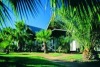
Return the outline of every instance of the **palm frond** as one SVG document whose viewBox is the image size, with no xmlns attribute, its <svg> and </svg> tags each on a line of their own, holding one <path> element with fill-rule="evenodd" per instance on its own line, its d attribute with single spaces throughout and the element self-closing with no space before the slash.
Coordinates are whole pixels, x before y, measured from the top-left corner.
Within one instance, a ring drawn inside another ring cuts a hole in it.
<svg viewBox="0 0 100 67">
<path fill-rule="evenodd" d="M 11 17 L 9 13 L 9 9 L 1 0 L 0 3 L 0 25 L 1 27 L 4 21 L 4 24 L 7 20 L 11 20 Z"/>
<path fill-rule="evenodd" d="M 23 15 L 27 17 L 30 13 L 31 14 L 34 16 L 37 15 L 39 10 L 38 11 L 39 6 L 42 6 L 41 0 L 9 0 L 9 1 L 12 5 L 14 11 L 18 12 L 18 13 L 22 18 Z"/>
</svg>

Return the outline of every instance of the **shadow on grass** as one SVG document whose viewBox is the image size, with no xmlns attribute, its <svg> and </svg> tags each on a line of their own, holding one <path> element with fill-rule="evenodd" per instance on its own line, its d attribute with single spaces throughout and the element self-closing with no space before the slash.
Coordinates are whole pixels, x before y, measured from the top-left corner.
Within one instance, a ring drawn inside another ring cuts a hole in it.
<svg viewBox="0 0 100 67">
<path fill-rule="evenodd" d="M 0 56 L 0 67 L 99 67 L 100 66 L 100 62 L 98 61 L 92 62 L 94 61 L 90 62 L 62 62 L 58 60 L 54 60 L 57 62 L 53 63 L 55 62 L 51 62 L 41 57 L 39 57 L 37 56 L 32 58 L 28 57 L 10 57 Z"/>
<path fill-rule="evenodd" d="M 100 65 L 100 61 L 96 61 L 92 62 L 88 62 L 80 63 L 80 66 L 83 67 L 99 67 Z M 81 64 L 82 64 L 82 65 L 81 66 Z"/>
<path fill-rule="evenodd" d="M 68 61 L 64 61 L 54 60 L 53 62 L 60 64 L 65 65 L 65 67 L 100 67 L 100 61 L 94 61 L 84 62 L 74 61 L 72 62 Z"/>
<path fill-rule="evenodd" d="M 39 57 L 34 58 L 22 57 L 8 57 L 0 56 L 0 67 L 62 67 L 62 66 L 57 64 L 44 59 L 42 59 Z M 39 58 L 39 59 L 38 60 L 38 58 Z"/>
</svg>

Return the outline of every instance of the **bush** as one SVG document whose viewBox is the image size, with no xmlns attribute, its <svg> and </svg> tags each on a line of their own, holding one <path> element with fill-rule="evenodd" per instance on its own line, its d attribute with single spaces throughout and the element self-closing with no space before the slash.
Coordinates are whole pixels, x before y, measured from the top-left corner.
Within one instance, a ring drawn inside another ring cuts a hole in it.
<svg viewBox="0 0 100 67">
<path fill-rule="evenodd" d="M 0 47 L 4 49 L 9 45 L 9 41 L 3 41 L 0 43 Z"/>
<path fill-rule="evenodd" d="M 57 52 L 65 53 L 69 53 L 70 51 L 70 46 L 67 42 L 67 44 L 59 46 L 57 50 Z"/>
<path fill-rule="evenodd" d="M 10 48 L 10 50 L 16 52 L 17 50 L 17 45 L 11 45 Z"/>
</svg>

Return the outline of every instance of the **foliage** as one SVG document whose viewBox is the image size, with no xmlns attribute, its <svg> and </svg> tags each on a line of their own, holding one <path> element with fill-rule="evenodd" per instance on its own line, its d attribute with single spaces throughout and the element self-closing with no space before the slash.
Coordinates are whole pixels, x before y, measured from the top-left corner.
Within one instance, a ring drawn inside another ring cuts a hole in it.
<svg viewBox="0 0 100 67">
<path fill-rule="evenodd" d="M 32 15 L 34 16 L 35 15 L 38 14 L 39 11 L 38 11 L 38 8 L 37 7 L 41 7 L 43 5 L 41 4 L 41 0 L 8 0 L 6 1 L 6 0 L 0 0 L 0 23 L 2 23 L 2 20 L 3 22 L 7 19 L 7 20 L 11 20 L 12 18 L 11 18 L 11 15 L 8 13 L 12 10 L 16 13 L 17 16 L 19 15 L 22 18 L 24 14 L 24 16 L 27 16 L 28 15 L 28 12 L 31 12 Z M 9 6 L 7 4 L 9 4 Z M 23 6 L 25 6 L 23 7 Z M 26 8 L 28 8 L 26 9 Z M 10 10 L 10 9 L 12 9 Z M 37 5 L 38 4 L 38 5 Z M 24 7 L 25 7 L 25 8 Z M 24 12 L 23 12 L 24 11 Z M 28 17 L 27 18 L 28 18 Z"/>
<path fill-rule="evenodd" d="M 5 28 L 3 28 L 0 34 L 1 40 L 2 38 L 1 45 L 4 49 L 5 48 L 9 45 L 11 45 L 13 43 L 14 39 L 13 35 L 14 35 L 13 29 L 9 27 Z"/>
<path fill-rule="evenodd" d="M 43 47 L 44 53 L 47 53 L 48 51 L 47 42 L 50 40 L 51 32 L 52 34 L 51 30 L 42 30 L 36 33 L 36 40 L 41 41 L 39 42 L 43 42 Z"/>
<path fill-rule="evenodd" d="M 54 19 L 53 21 L 51 17 L 51 20 L 49 26 L 50 29 L 55 29 L 53 28 L 58 29 L 64 29 L 64 23 L 62 21 Z"/>
<path fill-rule="evenodd" d="M 17 21 L 15 25 L 17 29 L 18 30 L 20 31 L 26 29 L 25 25 L 23 21 L 18 21 L 18 23 Z"/>
<path fill-rule="evenodd" d="M 51 30 L 42 30 L 36 33 L 36 40 L 37 40 L 44 42 L 48 42 L 46 41 L 50 40 L 51 32 L 52 34 Z"/>
<path fill-rule="evenodd" d="M 0 0 L 0 27 L 1 25 L 0 29 L 3 25 L 2 25 L 6 20 L 10 20 L 11 19 L 10 16 L 9 11 L 8 13 L 9 10 L 5 4 Z"/>
<path fill-rule="evenodd" d="M 15 39 L 18 43 L 19 47 L 18 45 L 19 49 L 19 51 L 24 51 L 25 45 L 25 43 L 26 45 L 28 41 L 33 40 L 30 38 L 30 34 L 32 34 L 27 32 L 28 28 L 24 23 L 23 21 L 18 21 L 18 23 L 17 21 L 15 25 L 16 27 L 16 34 L 15 32 L 16 39 Z M 28 44 L 30 44 L 29 42 Z"/>
<path fill-rule="evenodd" d="M 16 29 L 15 29 L 8 27 L 2 29 L 0 33 L 1 44 L 0 45 L 4 47 L 4 48 L 7 48 L 4 46 L 6 46 L 10 45 L 10 49 L 14 51 L 16 50 L 17 52 L 17 50 L 21 51 L 25 51 L 23 50 L 26 49 L 26 45 L 25 47 L 26 43 L 28 46 L 30 43 L 27 44 L 26 42 L 31 42 L 29 41 L 34 39 L 32 37 L 33 35 L 29 32 L 27 32 L 28 28 L 24 23 L 23 21 L 18 21 L 20 22 L 16 22 L 15 27 L 16 25 Z M 31 34 L 31 35 L 30 36 L 30 34 Z M 6 43 L 6 41 L 7 41 L 7 42 Z M 4 42 L 5 42 L 5 43 L 4 44 Z"/>
<path fill-rule="evenodd" d="M 9 41 L 2 41 L 0 44 L 0 48 L 1 46 L 4 50 L 9 44 Z"/>
<path fill-rule="evenodd" d="M 70 51 L 70 47 L 71 37 L 67 36 L 65 37 L 66 36 L 63 36 L 59 37 L 59 42 L 58 51 L 61 52 L 68 53 Z"/>
<path fill-rule="evenodd" d="M 16 14 L 19 15 L 23 20 L 22 16 L 23 18 L 23 14 L 25 18 L 26 15 L 27 19 L 29 17 L 27 17 L 28 13 L 31 13 L 33 16 L 38 14 L 38 9 L 40 5 L 41 8 L 42 5 L 41 0 L 15 0 L 17 1 L 13 0 L 9 0 L 5 1 L 6 0 L 0 0 L 0 21 L 1 25 L 3 22 L 1 22 L 1 21 L 5 21 L 6 17 L 8 20 L 10 18 L 11 20 L 11 17 L 9 13 L 10 9 L 11 8 L 14 12 L 18 13 Z M 60 8 L 62 5 L 66 5 L 67 7 L 67 3 L 70 2 L 72 6 L 83 5 L 83 4 L 87 4 L 87 3 L 90 5 L 91 3 L 91 6 L 93 2 L 94 3 L 97 5 L 99 4 L 99 0 L 92 0 L 90 1 L 86 0 L 80 0 L 74 1 L 76 0 L 72 1 L 74 0 L 47 0 L 46 4 L 47 2 L 47 5 L 44 7 L 48 7 L 46 6 L 48 5 L 49 1 L 52 9 L 52 11 L 56 11 L 55 10 Z M 9 6 L 9 7 L 6 5 L 8 2 Z M 84 2 L 87 1 L 87 2 L 88 3 Z"/>
<path fill-rule="evenodd" d="M 98 42 L 96 41 L 97 40 L 93 41 L 95 36 L 92 34 L 94 33 L 92 23 L 93 25 L 93 19 L 94 15 L 98 15 L 100 13 L 95 14 L 95 12 L 97 12 L 99 8 L 97 9 L 95 8 L 99 6 L 95 5 L 97 6 L 94 5 L 90 7 L 87 3 L 86 5 L 87 7 L 87 9 L 84 5 L 80 6 L 79 4 L 79 7 L 73 7 L 69 4 L 67 7 L 63 5 L 61 9 L 57 9 L 59 10 L 57 11 L 60 16 L 62 21 L 65 22 L 65 27 L 67 31 L 71 34 L 72 38 L 78 41 L 80 45 L 84 46 L 84 49 L 89 49 L 90 53 L 92 52 L 90 51 L 92 47 L 92 51 L 94 48 L 93 44 L 91 43 L 96 42 Z M 95 19 L 94 19 L 96 23 L 99 22 Z M 95 10 L 92 8 L 91 7 L 94 7 L 95 9 Z M 98 45 L 96 43 L 94 45 Z"/>
<path fill-rule="evenodd" d="M 30 52 L 34 50 L 35 50 L 34 41 L 30 39 L 30 40 L 25 41 L 26 43 L 26 51 L 30 51 Z"/>
</svg>

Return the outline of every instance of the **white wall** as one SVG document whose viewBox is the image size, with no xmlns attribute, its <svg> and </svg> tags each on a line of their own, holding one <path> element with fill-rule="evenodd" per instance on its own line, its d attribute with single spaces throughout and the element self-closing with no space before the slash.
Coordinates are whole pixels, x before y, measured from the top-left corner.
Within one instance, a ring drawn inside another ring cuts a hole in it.
<svg viewBox="0 0 100 67">
<path fill-rule="evenodd" d="M 78 41 L 73 40 L 70 44 L 70 51 L 76 51 L 79 46 L 77 42 Z"/>
</svg>

